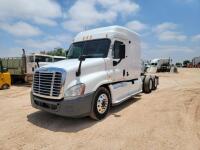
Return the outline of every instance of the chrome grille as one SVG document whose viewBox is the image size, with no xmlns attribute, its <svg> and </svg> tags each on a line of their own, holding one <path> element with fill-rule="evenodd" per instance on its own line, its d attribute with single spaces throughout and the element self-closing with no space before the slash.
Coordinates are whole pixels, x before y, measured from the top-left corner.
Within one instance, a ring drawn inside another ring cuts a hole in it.
<svg viewBox="0 0 200 150">
<path fill-rule="evenodd" d="M 41 72 L 37 71 L 36 73 L 35 71 L 34 77 L 33 88 L 33 92 L 38 95 L 44 96 L 53 97 L 55 98 L 60 96 L 61 92 L 62 84 L 62 73 L 58 72 Z"/>
</svg>

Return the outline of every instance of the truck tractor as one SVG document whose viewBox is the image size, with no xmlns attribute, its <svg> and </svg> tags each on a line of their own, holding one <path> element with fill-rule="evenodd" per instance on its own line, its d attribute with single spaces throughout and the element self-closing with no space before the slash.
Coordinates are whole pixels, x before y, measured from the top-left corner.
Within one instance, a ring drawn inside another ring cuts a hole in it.
<svg viewBox="0 0 200 150">
<path fill-rule="evenodd" d="M 126 28 L 119 26 L 110 26 L 108 27 L 104 27 L 81 32 L 74 38 L 73 42 L 70 46 L 66 60 L 61 61 L 38 68 L 35 72 L 33 80 L 31 95 L 31 103 L 33 107 L 47 112 L 63 116 L 72 117 L 78 117 L 89 116 L 94 119 L 99 120 L 105 118 L 112 106 L 120 104 L 133 96 L 142 92 L 149 93 L 157 88 L 160 79 L 154 75 L 146 75 L 141 72 L 141 50 L 140 39 L 138 34 Z"/>
</svg>

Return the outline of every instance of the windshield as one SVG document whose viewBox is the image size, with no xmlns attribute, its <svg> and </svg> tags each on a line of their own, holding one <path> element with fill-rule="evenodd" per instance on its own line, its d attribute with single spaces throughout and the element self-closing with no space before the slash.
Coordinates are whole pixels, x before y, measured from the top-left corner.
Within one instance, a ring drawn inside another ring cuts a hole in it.
<svg viewBox="0 0 200 150">
<path fill-rule="evenodd" d="M 75 59 L 80 57 L 80 55 L 86 55 L 87 58 L 103 58 L 107 57 L 108 52 L 110 45 L 110 39 L 97 39 L 99 40 L 94 40 L 84 41 L 80 42 L 72 43 L 69 49 L 68 55 L 67 58 L 70 59 Z"/>
<path fill-rule="evenodd" d="M 47 56 L 35 56 L 35 60 L 37 60 L 38 58 L 39 62 L 52 62 L 52 58 Z"/>
<path fill-rule="evenodd" d="M 152 66 L 157 66 L 157 63 L 151 63 Z"/>
</svg>

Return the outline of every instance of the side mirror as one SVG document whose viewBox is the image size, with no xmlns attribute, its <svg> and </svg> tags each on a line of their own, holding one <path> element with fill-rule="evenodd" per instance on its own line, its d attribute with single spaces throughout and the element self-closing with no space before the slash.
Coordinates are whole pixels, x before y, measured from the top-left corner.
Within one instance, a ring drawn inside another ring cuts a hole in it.
<svg viewBox="0 0 200 150">
<path fill-rule="evenodd" d="M 35 60 L 36 63 L 39 63 L 39 59 L 37 57 Z"/>
<path fill-rule="evenodd" d="M 119 50 L 120 59 L 124 59 L 125 57 L 125 45 L 123 44 L 121 45 L 120 46 L 120 52 Z"/>
<path fill-rule="evenodd" d="M 85 61 L 86 56 L 85 55 L 81 55 L 79 58 L 79 61 Z"/>
<path fill-rule="evenodd" d="M 35 60 L 36 63 L 38 68 L 40 67 L 39 64 L 39 59 L 37 57 Z"/>
</svg>

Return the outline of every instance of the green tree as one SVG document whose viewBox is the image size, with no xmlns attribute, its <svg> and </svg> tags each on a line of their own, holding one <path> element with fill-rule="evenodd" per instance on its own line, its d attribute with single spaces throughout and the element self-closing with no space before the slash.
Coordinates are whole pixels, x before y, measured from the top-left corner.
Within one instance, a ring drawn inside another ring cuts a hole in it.
<svg viewBox="0 0 200 150">
<path fill-rule="evenodd" d="M 190 63 L 190 61 L 188 60 L 184 60 L 183 63 L 183 67 L 187 67 Z"/>
<path fill-rule="evenodd" d="M 58 56 L 65 56 L 66 55 L 66 51 L 62 48 L 56 48 L 52 51 L 50 51 L 46 52 L 47 55 Z"/>
</svg>

